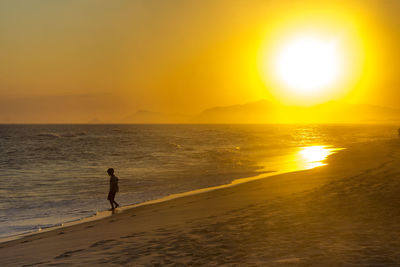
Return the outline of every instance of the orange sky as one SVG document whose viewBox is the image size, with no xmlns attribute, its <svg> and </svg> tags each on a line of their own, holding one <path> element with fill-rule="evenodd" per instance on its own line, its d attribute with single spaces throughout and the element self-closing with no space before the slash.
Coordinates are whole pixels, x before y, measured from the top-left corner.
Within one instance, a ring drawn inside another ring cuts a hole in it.
<svg viewBox="0 0 400 267">
<path fill-rule="evenodd" d="M 280 30 L 277 21 L 284 20 L 289 23 L 292 15 L 297 18 L 307 17 L 307 10 L 314 9 L 329 12 L 333 6 L 341 8 L 338 12 L 345 13 L 354 25 L 355 35 L 359 34 L 366 47 L 365 65 L 362 70 L 364 77 L 353 85 L 346 100 L 400 108 L 400 81 L 397 73 L 400 68 L 400 53 L 397 46 L 400 40 L 400 0 L 320 1 L 267 1 L 263 0 L 189 1 L 128 0 L 105 1 L 101 0 L 73 1 L 34 0 L 26 1 L 8 0 L 0 2 L 0 123 L 84 123 L 96 118 L 104 122 L 116 122 L 139 109 L 173 113 L 193 114 L 210 107 L 244 103 L 264 98 L 276 101 L 269 85 L 264 82 L 257 65 L 262 44 Z"/>
</svg>

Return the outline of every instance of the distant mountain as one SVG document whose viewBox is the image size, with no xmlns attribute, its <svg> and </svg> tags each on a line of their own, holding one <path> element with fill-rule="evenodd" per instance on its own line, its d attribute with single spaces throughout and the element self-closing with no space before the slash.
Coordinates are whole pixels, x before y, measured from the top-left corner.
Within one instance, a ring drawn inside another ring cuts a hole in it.
<svg viewBox="0 0 400 267">
<path fill-rule="evenodd" d="M 186 123 L 190 121 L 188 116 L 186 116 L 178 114 L 167 114 L 158 112 L 154 112 L 145 110 L 138 110 L 138 111 L 134 113 L 127 116 L 120 121 L 122 123 L 152 124 L 152 123 L 156 124 L 171 123 Z"/>
<path fill-rule="evenodd" d="M 400 122 L 400 110 L 384 107 L 372 105 L 362 104 L 349 104 L 337 102 L 330 102 L 318 105 L 309 109 L 314 114 L 318 114 L 318 118 L 325 119 L 329 122 L 358 123 L 381 123 Z"/>
<path fill-rule="evenodd" d="M 96 118 L 91 119 L 89 122 L 88 120 L 88 124 L 101 124 L 102 122 L 102 121 Z"/>
<path fill-rule="evenodd" d="M 205 110 L 197 116 L 193 118 L 194 122 L 201 123 L 379 123 L 400 122 L 400 110 L 377 106 L 357 104 L 350 104 L 333 101 L 309 107 L 287 106 L 277 105 L 265 100 L 240 105 L 236 105 L 224 107 L 216 107 Z"/>
<path fill-rule="evenodd" d="M 241 105 L 236 105 L 221 107 L 216 107 L 205 110 L 198 115 L 193 118 L 194 121 L 200 123 L 256 123 L 269 122 L 274 120 L 274 114 L 277 108 L 278 107 L 269 102 L 265 100 L 261 100 L 261 101 L 249 103 Z"/>
<path fill-rule="evenodd" d="M 266 100 L 260 100 L 260 101 L 237 105 L 217 107 L 213 107 L 193 116 L 188 116 L 177 114 L 170 114 L 141 110 L 127 116 L 120 121 L 122 123 L 180 123 L 219 124 L 242 123 L 250 123 L 254 124 L 261 123 L 400 123 L 400 110 L 372 105 L 356 104 L 350 104 L 333 101 L 309 107 L 290 106 L 286 106 L 275 104 Z"/>
</svg>

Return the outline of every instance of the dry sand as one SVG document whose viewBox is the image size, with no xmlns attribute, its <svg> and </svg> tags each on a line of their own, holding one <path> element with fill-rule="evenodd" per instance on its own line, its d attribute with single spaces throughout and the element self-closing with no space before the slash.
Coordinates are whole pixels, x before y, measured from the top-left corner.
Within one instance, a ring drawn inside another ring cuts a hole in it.
<svg viewBox="0 0 400 267">
<path fill-rule="evenodd" d="M 22 239 L 0 244 L 0 266 L 51 266 L 65 265 L 94 266 L 98 265 L 111 266 L 117 265 L 130 266 L 186 265 L 267 266 L 400 266 L 400 140 L 357 144 L 328 158 L 328 165 L 310 170 L 274 176 L 236 186 L 132 209 L 107 218 L 30 236 Z"/>
</svg>

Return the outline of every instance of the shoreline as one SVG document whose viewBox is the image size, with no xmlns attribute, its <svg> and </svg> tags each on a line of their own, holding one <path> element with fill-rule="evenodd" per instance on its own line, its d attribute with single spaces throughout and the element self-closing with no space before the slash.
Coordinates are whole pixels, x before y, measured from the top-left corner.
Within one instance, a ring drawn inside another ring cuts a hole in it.
<svg viewBox="0 0 400 267">
<path fill-rule="evenodd" d="M 29 236 L 0 244 L 0 250 L 4 256 L 0 261 L 0 265 L 17 266 L 25 264 L 48 266 L 56 264 L 87 265 L 131 264 L 135 265 L 154 264 L 188 264 L 192 265 L 242 263 L 268 264 L 272 266 L 289 263 L 317 266 L 321 264 L 339 265 L 351 262 L 356 258 L 366 260 L 376 255 L 368 249 L 364 254 L 362 247 L 370 243 L 383 248 L 383 238 L 392 237 L 400 220 L 385 209 L 380 208 L 382 197 L 397 196 L 397 174 L 400 170 L 395 163 L 400 156 L 396 151 L 400 144 L 396 139 L 354 144 L 347 149 L 328 158 L 328 165 L 323 167 L 271 176 L 267 179 L 260 179 L 221 189 L 133 208 L 106 218 Z M 384 252 L 392 259 L 398 250 L 396 241 L 392 240 L 390 244 L 393 248 Z M 369 193 L 382 194 L 372 198 L 364 194 Z M 384 221 L 386 214 L 390 214 L 391 221 Z M 353 256 L 356 249 L 362 256 Z"/>
<path fill-rule="evenodd" d="M 323 147 L 327 148 L 328 152 L 327 157 L 321 161 L 317 161 L 320 165 L 313 167 L 306 167 L 304 164 L 303 168 L 293 168 L 287 167 L 287 171 L 266 171 L 254 176 L 235 179 L 229 183 L 220 185 L 207 187 L 188 191 L 180 193 L 176 193 L 152 200 L 142 202 L 119 207 L 117 210 L 113 211 L 108 210 L 98 211 L 93 215 L 69 221 L 59 223 L 55 225 L 31 231 L 4 237 L 0 237 L 0 244 L 22 239 L 22 238 L 41 234 L 52 231 L 85 223 L 99 220 L 110 217 L 115 214 L 122 213 L 135 208 L 154 204 L 188 196 L 200 194 L 216 190 L 227 188 L 249 182 L 274 176 L 308 170 L 325 165 L 324 161 L 326 161 L 328 157 L 338 152 L 347 148 L 334 147 L 330 145 L 324 145 Z M 296 147 L 297 151 L 303 147 Z M 313 163 L 317 163 L 315 162 L 308 162 L 308 164 Z"/>
<path fill-rule="evenodd" d="M 85 217 L 70 221 L 60 223 L 56 225 L 43 228 L 40 230 L 18 234 L 2 238 L 0 238 L 0 244 L 21 239 L 25 237 L 29 237 L 35 235 L 39 235 L 48 232 L 85 223 L 99 220 L 110 217 L 115 214 L 119 214 L 136 208 L 145 206 L 164 202 L 188 196 L 200 194 L 212 191 L 230 187 L 239 185 L 244 183 L 277 175 L 291 172 L 276 172 L 272 171 L 270 172 L 266 172 L 255 176 L 244 178 L 235 179 L 231 183 L 215 186 L 198 189 L 185 192 L 172 194 L 159 198 L 135 204 L 129 204 L 125 206 L 120 206 L 114 211 L 108 210 L 100 211 L 95 214 L 91 216 Z"/>
</svg>

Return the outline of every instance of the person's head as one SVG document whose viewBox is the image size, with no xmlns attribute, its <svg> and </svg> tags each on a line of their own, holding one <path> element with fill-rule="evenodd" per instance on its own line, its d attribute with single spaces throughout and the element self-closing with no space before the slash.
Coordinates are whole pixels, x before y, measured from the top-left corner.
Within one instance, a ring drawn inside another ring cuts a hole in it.
<svg viewBox="0 0 400 267">
<path fill-rule="evenodd" d="M 107 172 L 111 177 L 114 173 L 114 169 L 113 168 L 109 168 L 107 171 Z"/>
</svg>

